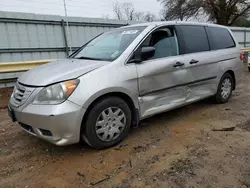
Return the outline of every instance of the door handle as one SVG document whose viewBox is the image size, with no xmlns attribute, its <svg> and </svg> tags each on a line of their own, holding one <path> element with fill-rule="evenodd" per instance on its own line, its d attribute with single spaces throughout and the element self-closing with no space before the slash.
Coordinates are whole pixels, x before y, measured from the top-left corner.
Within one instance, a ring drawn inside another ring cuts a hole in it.
<svg viewBox="0 0 250 188">
<path fill-rule="evenodd" d="M 178 62 L 177 62 L 172 66 L 176 68 L 179 67 L 180 67 L 184 65 L 184 63 Z"/>
<path fill-rule="evenodd" d="M 194 59 L 193 58 L 190 62 L 190 64 L 196 64 L 200 61 Z"/>
</svg>

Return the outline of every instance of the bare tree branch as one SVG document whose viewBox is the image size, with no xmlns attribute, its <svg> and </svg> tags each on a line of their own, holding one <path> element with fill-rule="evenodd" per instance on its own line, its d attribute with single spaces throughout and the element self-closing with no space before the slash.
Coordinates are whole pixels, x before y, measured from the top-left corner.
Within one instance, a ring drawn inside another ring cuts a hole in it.
<svg viewBox="0 0 250 188">
<path fill-rule="evenodd" d="M 250 6 L 247 7 L 247 8 L 240 13 L 234 16 L 234 18 L 230 21 L 228 25 L 232 25 L 236 19 L 242 16 L 247 12 L 250 10 Z"/>
<path fill-rule="evenodd" d="M 120 19 L 125 19 L 130 21 L 134 20 L 139 21 L 144 21 L 142 20 L 148 21 L 150 22 L 155 20 L 156 18 L 157 17 L 153 14 L 149 12 L 146 13 L 142 12 L 137 12 L 134 7 L 132 3 L 124 3 L 120 4 L 118 1 L 114 1 L 113 4 L 113 10 L 117 19 L 122 20 Z"/>
<path fill-rule="evenodd" d="M 105 14 L 101 17 L 105 19 L 110 19 L 110 16 L 107 14 Z"/>
<path fill-rule="evenodd" d="M 113 4 L 113 10 L 116 16 L 116 17 L 118 20 L 122 20 L 122 13 L 121 6 L 118 1 L 114 1 Z"/>
<path fill-rule="evenodd" d="M 152 22 L 155 21 L 156 17 L 155 15 L 149 12 L 147 12 L 144 17 L 144 20 L 148 22 Z"/>
<path fill-rule="evenodd" d="M 134 14 L 134 18 L 136 21 L 140 21 L 144 20 L 144 12 L 135 12 Z"/>
<path fill-rule="evenodd" d="M 161 2 L 162 2 L 164 6 L 163 17 L 166 20 L 187 20 L 192 17 L 196 15 L 200 8 L 200 4 L 196 3 L 197 0 L 157 0 Z"/>
<path fill-rule="evenodd" d="M 135 9 L 134 8 L 132 3 L 124 3 L 122 6 L 123 11 L 128 21 L 129 20 L 134 20 Z"/>
<path fill-rule="evenodd" d="M 163 4 L 164 8 L 163 12 L 163 16 L 165 20 L 187 20 L 198 15 L 202 12 L 208 16 L 209 20 L 222 25 L 231 25 L 240 17 L 248 17 L 250 13 L 250 4 L 249 0 L 158 0 Z"/>
</svg>

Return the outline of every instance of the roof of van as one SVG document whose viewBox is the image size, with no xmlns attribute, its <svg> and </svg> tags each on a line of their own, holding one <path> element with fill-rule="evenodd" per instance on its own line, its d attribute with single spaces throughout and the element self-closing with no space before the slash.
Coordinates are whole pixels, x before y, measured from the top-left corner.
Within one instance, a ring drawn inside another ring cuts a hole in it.
<svg viewBox="0 0 250 188">
<path fill-rule="evenodd" d="M 163 25 L 161 26 L 168 25 L 196 25 L 207 26 L 220 27 L 227 28 L 227 27 L 220 25 L 207 23 L 197 22 L 180 21 L 160 21 L 156 22 L 150 22 L 135 24 L 127 26 L 124 27 L 142 26 L 159 26 Z"/>
</svg>

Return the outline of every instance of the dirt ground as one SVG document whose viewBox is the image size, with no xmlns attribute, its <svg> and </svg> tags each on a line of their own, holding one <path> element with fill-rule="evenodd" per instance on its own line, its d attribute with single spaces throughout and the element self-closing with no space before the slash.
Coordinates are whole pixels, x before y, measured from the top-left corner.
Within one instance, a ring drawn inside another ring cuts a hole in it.
<svg viewBox="0 0 250 188">
<path fill-rule="evenodd" d="M 210 188 L 214 187 L 243 188 L 250 187 L 250 87 L 250 74 L 246 72 L 244 82 L 239 85 L 232 98 L 227 104 L 217 105 L 210 100 L 203 101 L 169 112 L 158 115 L 143 121 L 139 127 L 132 129 L 130 135 L 119 145 L 113 148 L 100 151 L 92 149 L 85 145 L 78 144 L 65 147 L 57 147 L 29 135 L 20 129 L 16 123 L 12 123 L 8 117 L 6 108 L 0 109 L 0 187 L 19 187 L 23 188 L 56 187 L 83 187 L 120 188 L 138 187 L 145 188 L 155 187 L 159 188 L 178 187 L 182 188 L 189 187 Z M 9 91 L 5 91 L 1 96 L 0 101 L 1 105 L 7 104 Z"/>
</svg>

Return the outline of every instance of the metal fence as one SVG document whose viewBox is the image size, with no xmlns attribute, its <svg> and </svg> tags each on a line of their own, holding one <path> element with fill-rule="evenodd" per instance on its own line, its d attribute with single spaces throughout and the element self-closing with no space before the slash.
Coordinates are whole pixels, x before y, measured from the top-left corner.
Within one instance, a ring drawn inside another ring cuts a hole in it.
<svg viewBox="0 0 250 188">
<path fill-rule="evenodd" d="M 66 57 L 69 53 L 69 46 L 71 46 L 73 51 L 85 43 L 92 38 L 101 33 L 110 30 L 110 29 L 120 27 L 128 24 L 127 21 L 112 20 L 93 18 L 68 17 L 70 34 L 68 37 L 66 30 L 65 18 L 61 16 L 43 15 L 25 13 L 0 12 L 0 62 L 7 62 L 26 61 L 46 59 L 57 59 Z M 244 28 L 231 28 L 242 47 L 250 47 L 250 29 Z"/>
<path fill-rule="evenodd" d="M 241 46 L 242 48 L 246 47 L 250 47 L 250 28 L 235 27 L 231 27 L 231 29 L 234 35 Z"/>
<path fill-rule="evenodd" d="M 91 18 L 68 17 L 70 35 L 67 36 L 65 18 L 60 16 L 31 14 L 27 13 L 0 12 L 0 62 L 24 61 L 54 58 L 65 58 L 69 53 L 69 46 L 71 46 L 73 51 L 85 43 L 92 38 L 101 33 L 110 30 L 110 29 L 119 27 L 129 24 L 125 21 Z"/>
</svg>

